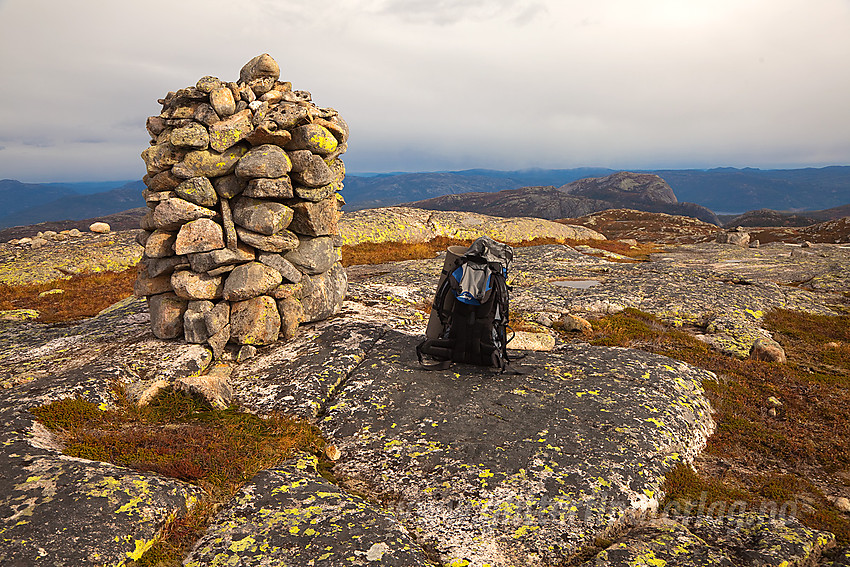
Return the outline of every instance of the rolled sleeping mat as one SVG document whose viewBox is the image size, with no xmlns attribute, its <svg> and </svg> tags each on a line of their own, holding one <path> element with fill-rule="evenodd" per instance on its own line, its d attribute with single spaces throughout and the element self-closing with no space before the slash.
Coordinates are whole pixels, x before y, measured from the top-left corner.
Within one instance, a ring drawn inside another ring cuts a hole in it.
<svg viewBox="0 0 850 567">
<path fill-rule="evenodd" d="M 453 265 L 456 260 L 464 255 L 470 247 L 455 245 L 447 247 L 446 256 L 441 276 L 435 291 L 439 290 L 443 283 L 448 277 L 448 268 Z M 443 329 L 436 309 L 432 308 L 426 330 L 426 338 L 431 339 L 439 338 L 440 333 Z M 447 296 L 445 302 L 449 302 L 452 298 Z M 448 307 L 445 303 L 443 307 Z"/>
</svg>

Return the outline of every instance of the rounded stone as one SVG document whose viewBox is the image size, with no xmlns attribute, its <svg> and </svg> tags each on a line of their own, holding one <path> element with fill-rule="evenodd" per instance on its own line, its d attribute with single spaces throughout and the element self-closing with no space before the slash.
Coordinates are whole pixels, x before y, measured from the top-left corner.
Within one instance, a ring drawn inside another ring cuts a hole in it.
<svg viewBox="0 0 850 567">
<path fill-rule="evenodd" d="M 322 158 L 321 156 L 311 153 L 309 162 L 306 167 L 299 172 L 293 172 L 292 176 L 295 181 L 307 187 L 320 187 L 331 183 L 335 178 L 335 174 Z"/>
<path fill-rule="evenodd" d="M 218 78 L 213 76 L 203 76 L 196 84 L 196 88 L 201 92 L 209 94 L 215 89 L 222 87 L 223 85 L 222 81 Z"/>
<path fill-rule="evenodd" d="M 258 262 L 252 262 L 235 267 L 224 283 L 223 298 L 229 301 L 240 301 L 254 297 L 268 294 L 282 283 L 282 276 L 277 269 Z"/>
<path fill-rule="evenodd" d="M 273 78 L 273 82 L 278 80 L 280 75 L 280 68 L 277 62 L 268 53 L 264 53 L 253 58 L 244 65 L 240 71 L 240 83 L 248 83 L 253 80 L 268 77 Z"/>
<path fill-rule="evenodd" d="M 149 258 L 162 258 L 174 256 L 174 245 L 177 235 L 173 232 L 161 230 L 156 230 L 148 237 L 145 243 L 145 255 Z"/>
<path fill-rule="evenodd" d="M 243 301 L 238 301 L 232 304 L 230 316 L 231 340 L 239 344 L 262 345 L 274 343 L 278 338 L 281 326 L 281 321 L 275 300 L 268 296 L 260 296 Z"/>
<path fill-rule="evenodd" d="M 303 236 L 299 238 L 299 244 L 298 248 L 287 253 L 284 257 L 301 271 L 307 274 L 314 275 L 326 272 L 334 263 L 338 261 L 338 255 L 333 245 L 333 238 L 327 236 L 315 237 Z"/>
<path fill-rule="evenodd" d="M 96 222 L 89 225 L 89 230 L 94 233 L 98 233 L 102 234 L 111 232 L 111 228 L 109 224 L 104 222 Z"/>
<path fill-rule="evenodd" d="M 236 224 L 248 230 L 269 236 L 284 230 L 292 220 L 293 213 L 292 209 L 280 203 L 249 198 L 243 196 L 233 201 L 232 213 L 233 219 Z"/>
<path fill-rule="evenodd" d="M 189 147 L 199 149 L 203 149 L 209 146 L 210 139 L 209 134 L 206 128 L 201 124 L 194 122 L 193 123 L 173 130 L 170 135 L 170 141 L 172 145 L 179 147 Z"/>
<path fill-rule="evenodd" d="M 251 149 L 240 159 L 235 171 L 237 176 L 245 178 L 277 178 L 287 174 L 291 169 L 291 162 L 285 151 L 280 147 L 269 144 L 264 144 Z"/>
<path fill-rule="evenodd" d="M 190 270 L 181 270 L 173 273 L 171 277 L 171 284 L 177 297 L 189 300 L 210 300 L 222 297 L 223 284 L 222 277 L 196 273 Z"/>
<path fill-rule="evenodd" d="M 203 218 L 197 220 L 191 221 L 183 225 L 180 229 L 175 240 L 174 246 L 174 250 L 177 255 L 192 254 L 225 248 L 222 226 L 210 219 Z"/>
<path fill-rule="evenodd" d="M 307 124 L 291 130 L 292 139 L 286 147 L 287 150 L 297 150 L 306 149 L 316 154 L 325 155 L 329 154 L 335 151 L 339 143 L 335 136 L 326 127 L 316 124 Z"/>
<path fill-rule="evenodd" d="M 179 197 L 196 204 L 205 207 L 213 207 L 218 201 L 218 196 L 210 180 L 207 177 L 197 176 L 184 181 L 175 187 L 174 191 Z"/>
<path fill-rule="evenodd" d="M 236 102 L 232 90 L 227 87 L 219 87 L 210 91 L 210 104 L 217 114 L 222 117 L 229 116 L 236 112 Z"/>
<path fill-rule="evenodd" d="M 187 301 L 180 299 L 175 293 L 164 293 L 150 297 L 148 303 L 151 320 L 151 326 L 153 334 L 158 338 L 163 339 L 173 339 L 183 335 L 183 318 L 187 305 Z"/>
</svg>

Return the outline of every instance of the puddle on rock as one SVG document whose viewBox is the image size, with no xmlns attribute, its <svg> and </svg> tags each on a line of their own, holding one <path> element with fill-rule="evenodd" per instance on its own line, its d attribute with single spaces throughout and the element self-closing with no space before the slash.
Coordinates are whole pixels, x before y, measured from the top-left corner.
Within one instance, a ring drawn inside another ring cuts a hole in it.
<svg viewBox="0 0 850 567">
<path fill-rule="evenodd" d="M 587 289 L 594 286 L 599 285 L 601 282 L 597 280 L 558 280 L 550 282 L 556 285 L 561 287 L 565 287 L 577 289 Z"/>
</svg>

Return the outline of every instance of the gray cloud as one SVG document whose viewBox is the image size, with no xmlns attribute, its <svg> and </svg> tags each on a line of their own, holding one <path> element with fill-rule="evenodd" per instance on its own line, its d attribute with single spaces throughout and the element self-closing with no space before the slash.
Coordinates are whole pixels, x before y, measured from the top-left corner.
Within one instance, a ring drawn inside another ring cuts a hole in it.
<svg viewBox="0 0 850 567">
<path fill-rule="evenodd" d="M 746 166 L 774 167 L 847 163 L 850 152 L 849 75 L 841 72 L 850 56 L 850 4 L 845 0 L 825 0 L 804 5 L 796 0 L 686 2 L 615 0 L 592 2 L 573 0 L 475 0 L 459 3 L 442 0 L 354 0 L 342 3 L 316 3 L 310 0 L 246 0 L 237 4 L 221 0 L 150 1 L 118 4 L 99 0 L 59 3 L 46 0 L 0 0 L 0 76 L 11 78 L 0 83 L 0 109 L 1 177 L 65 180 L 125 169 L 117 178 L 131 178 L 141 171 L 140 153 L 148 144 L 144 118 L 160 111 L 156 99 L 209 73 L 231 81 L 245 62 L 262 51 L 273 55 L 295 88 L 311 90 L 317 103 L 336 107 L 351 125 L 352 138 L 346 160 L 349 171 L 370 170 L 607 166 L 616 168 Z"/>
<path fill-rule="evenodd" d="M 443 26 L 457 23 L 461 21 L 470 20 L 475 21 L 501 19 L 521 24 L 526 24 L 530 22 L 539 14 L 545 11 L 545 6 L 539 2 L 530 3 L 520 0 L 465 0 L 462 4 L 452 0 L 385 0 L 376 11 L 379 13 L 393 15 L 409 22 L 418 23 L 429 23 Z"/>
</svg>

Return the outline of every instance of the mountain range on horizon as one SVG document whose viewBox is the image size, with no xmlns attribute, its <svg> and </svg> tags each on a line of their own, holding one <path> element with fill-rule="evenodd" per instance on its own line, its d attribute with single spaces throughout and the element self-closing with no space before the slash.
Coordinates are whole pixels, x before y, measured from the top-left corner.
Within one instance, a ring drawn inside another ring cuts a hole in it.
<svg viewBox="0 0 850 567">
<path fill-rule="evenodd" d="M 730 168 L 637 171 L 633 173 L 657 175 L 669 184 L 678 202 L 697 205 L 690 214 L 687 208 L 671 214 L 688 214 L 699 217 L 695 212 L 704 208 L 720 215 L 765 209 L 798 213 L 828 209 L 850 204 L 850 166 L 830 166 L 821 168 L 763 170 L 752 168 Z M 347 174 L 343 194 L 346 201 L 345 211 L 408 203 L 449 195 L 472 193 L 491 193 L 528 187 L 560 187 L 583 179 L 609 176 L 619 171 L 605 168 L 575 168 L 571 169 L 529 169 L 510 171 L 482 169 L 436 172 Z M 64 183 L 26 183 L 5 179 L 0 181 L 0 228 L 63 220 L 76 220 L 101 216 L 145 206 L 142 196 L 143 183 L 139 181 Z M 701 213 L 703 220 L 709 220 L 705 213 Z"/>
</svg>

